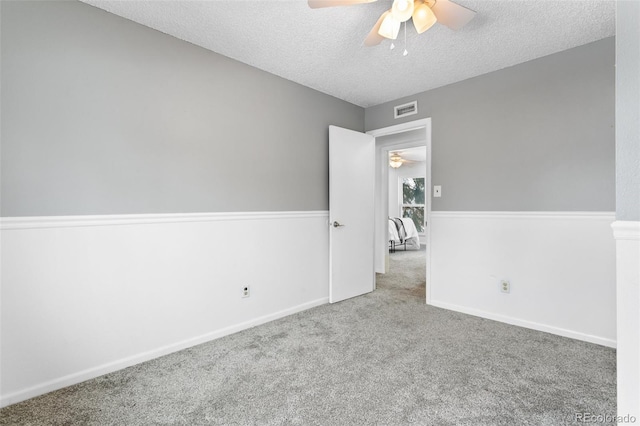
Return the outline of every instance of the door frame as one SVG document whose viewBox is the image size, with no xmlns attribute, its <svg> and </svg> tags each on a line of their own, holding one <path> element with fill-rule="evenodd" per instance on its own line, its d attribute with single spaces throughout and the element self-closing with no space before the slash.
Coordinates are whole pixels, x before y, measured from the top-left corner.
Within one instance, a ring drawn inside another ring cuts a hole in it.
<svg viewBox="0 0 640 426">
<path fill-rule="evenodd" d="M 431 265 L 431 227 L 432 191 L 432 152 L 431 129 L 431 118 L 426 118 L 377 129 L 366 132 L 376 138 L 375 146 L 376 152 L 375 206 L 375 223 L 376 227 L 374 239 L 375 261 L 376 272 L 385 273 L 388 256 L 388 225 L 387 221 L 389 208 L 389 190 L 388 181 L 389 177 L 388 152 L 403 148 L 420 147 L 425 145 L 426 151 L 425 189 L 426 191 L 425 220 L 427 225 L 425 231 L 426 257 L 426 298 L 425 302 L 430 305 L 431 299 L 430 285 Z M 379 143 L 378 137 L 402 133 L 423 128 L 425 132 L 424 140 L 395 143 Z"/>
</svg>

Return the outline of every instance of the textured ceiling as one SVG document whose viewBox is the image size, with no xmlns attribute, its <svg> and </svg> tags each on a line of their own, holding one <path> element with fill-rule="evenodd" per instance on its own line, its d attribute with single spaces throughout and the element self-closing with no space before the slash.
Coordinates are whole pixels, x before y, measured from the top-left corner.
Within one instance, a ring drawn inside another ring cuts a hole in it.
<svg viewBox="0 0 640 426">
<path fill-rule="evenodd" d="M 615 4 L 613 0 L 459 0 L 455 2 L 478 12 L 474 20 L 457 33 L 439 24 L 419 36 L 409 21 L 407 27 L 407 57 L 402 56 L 404 41 L 402 28 L 394 50 L 389 49 L 389 40 L 376 47 L 363 47 L 362 42 L 381 13 L 390 8 L 391 0 L 380 0 L 375 3 L 311 10 L 305 0 L 142 1 L 116 1 L 82 0 L 87 3 L 263 70 L 355 104 L 366 107 L 442 86 L 614 35 L 615 31 Z"/>
</svg>

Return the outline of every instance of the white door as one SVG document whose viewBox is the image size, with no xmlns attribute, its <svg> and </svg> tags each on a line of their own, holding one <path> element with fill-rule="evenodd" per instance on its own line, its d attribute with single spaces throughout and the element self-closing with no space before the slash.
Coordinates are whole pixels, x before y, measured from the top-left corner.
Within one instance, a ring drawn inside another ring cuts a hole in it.
<svg viewBox="0 0 640 426">
<path fill-rule="evenodd" d="M 333 303 L 373 291 L 375 282 L 374 263 L 374 232 L 375 138 L 369 135 L 333 126 L 329 126 L 329 148 L 330 178 L 329 187 L 330 217 L 330 302 Z"/>
</svg>

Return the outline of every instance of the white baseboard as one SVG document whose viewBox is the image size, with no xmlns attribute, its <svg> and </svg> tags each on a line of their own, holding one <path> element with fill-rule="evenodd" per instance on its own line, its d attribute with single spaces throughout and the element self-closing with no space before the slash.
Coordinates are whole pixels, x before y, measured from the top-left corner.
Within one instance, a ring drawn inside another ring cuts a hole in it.
<svg viewBox="0 0 640 426">
<path fill-rule="evenodd" d="M 19 402 L 107 374 L 144 362 L 176 352 L 195 346 L 272 321 L 328 303 L 329 299 L 326 297 L 254 319 L 199 336 L 132 356 L 72 374 L 7 395 L 2 396 L 0 400 L 0 408 Z"/>
<path fill-rule="evenodd" d="M 616 341 L 611 339 L 607 339 L 596 336 L 590 335 L 556 327 L 512 317 L 479 310 L 462 306 L 452 304 L 435 300 L 431 300 L 430 305 L 437 307 L 454 311 L 479 317 L 500 322 L 557 335 L 584 341 L 614 348 L 616 347 Z"/>
<path fill-rule="evenodd" d="M 2 239 L 1 300 L 2 344 L 0 351 L 2 365 L 0 405 L 4 406 L 179 350 L 325 303 L 329 294 L 328 212 L 258 212 L 16 218 L 1 218 Z M 251 286 L 250 298 L 242 298 L 242 287 Z"/>
</svg>

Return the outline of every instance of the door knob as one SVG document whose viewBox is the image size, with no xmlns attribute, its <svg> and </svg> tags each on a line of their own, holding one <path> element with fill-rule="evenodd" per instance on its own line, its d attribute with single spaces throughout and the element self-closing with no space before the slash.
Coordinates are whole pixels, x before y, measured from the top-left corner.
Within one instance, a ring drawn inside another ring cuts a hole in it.
<svg viewBox="0 0 640 426">
<path fill-rule="evenodd" d="M 338 223 L 340 222 L 334 221 L 332 224 L 333 227 L 335 228 L 345 226 L 345 225 Z"/>
</svg>

